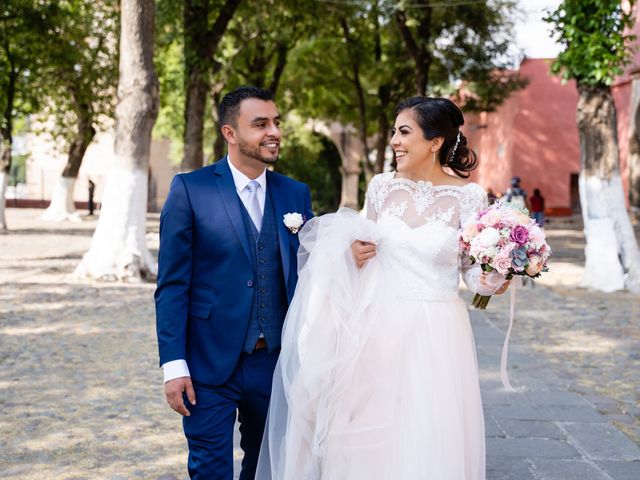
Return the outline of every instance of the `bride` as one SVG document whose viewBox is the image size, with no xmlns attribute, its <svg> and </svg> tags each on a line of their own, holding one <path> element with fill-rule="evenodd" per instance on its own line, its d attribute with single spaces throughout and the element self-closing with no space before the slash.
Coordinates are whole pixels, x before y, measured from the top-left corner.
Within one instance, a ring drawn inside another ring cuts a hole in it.
<svg viewBox="0 0 640 480">
<path fill-rule="evenodd" d="M 376 175 L 367 187 L 366 218 L 347 208 L 312 220 L 300 231 L 300 279 L 285 322 L 281 353 L 275 373 L 269 413 L 256 480 L 415 480 L 481 480 L 485 478 L 484 426 L 474 342 L 466 307 L 458 294 L 459 274 L 471 290 L 486 295 L 503 292 L 509 285 L 501 275 L 483 274 L 478 266 L 472 266 L 459 255 L 458 225 L 487 205 L 486 192 L 477 184 L 464 181 L 478 161 L 459 129 L 464 122 L 461 111 L 449 99 L 414 97 L 399 104 L 391 141 L 397 163 L 397 172 Z"/>
</svg>

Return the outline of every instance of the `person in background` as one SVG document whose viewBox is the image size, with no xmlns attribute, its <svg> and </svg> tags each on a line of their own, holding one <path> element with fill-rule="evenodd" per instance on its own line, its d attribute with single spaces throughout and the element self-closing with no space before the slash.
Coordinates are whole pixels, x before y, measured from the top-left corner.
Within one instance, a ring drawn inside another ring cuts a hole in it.
<svg viewBox="0 0 640 480">
<path fill-rule="evenodd" d="M 514 176 L 511 181 L 511 187 L 504 193 L 505 201 L 517 207 L 522 209 L 526 208 L 526 204 L 527 196 L 526 191 L 520 187 L 520 177 Z"/>
<path fill-rule="evenodd" d="M 88 205 L 89 215 L 92 216 L 94 215 L 95 204 L 94 203 L 94 198 L 95 184 L 90 178 L 88 181 Z"/>
<path fill-rule="evenodd" d="M 533 217 L 538 225 L 541 227 L 544 225 L 544 215 L 545 203 L 544 198 L 541 194 L 540 190 L 537 187 L 534 191 L 533 195 L 530 199 L 530 209 Z"/>
</svg>

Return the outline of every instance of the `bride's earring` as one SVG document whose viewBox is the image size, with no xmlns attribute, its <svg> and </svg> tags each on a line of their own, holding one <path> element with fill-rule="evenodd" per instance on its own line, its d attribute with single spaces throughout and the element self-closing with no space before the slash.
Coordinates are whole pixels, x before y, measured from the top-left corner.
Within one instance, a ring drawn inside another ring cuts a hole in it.
<svg viewBox="0 0 640 480">
<path fill-rule="evenodd" d="M 432 163 L 435 164 L 436 162 L 436 153 L 434 150 L 432 153 Z"/>
</svg>

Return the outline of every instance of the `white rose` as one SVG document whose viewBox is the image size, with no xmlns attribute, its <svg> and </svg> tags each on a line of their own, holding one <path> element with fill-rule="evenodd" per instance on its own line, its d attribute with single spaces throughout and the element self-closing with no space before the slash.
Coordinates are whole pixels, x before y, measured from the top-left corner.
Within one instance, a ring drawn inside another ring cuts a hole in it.
<svg viewBox="0 0 640 480">
<path fill-rule="evenodd" d="M 492 227 L 485 228 L 479 235 L 478 238 L 479 243 L 485 247 L 491 247 L 496 245 L 500 239 L 500 232 L 496 229 Z"/>
<path fill-rule="evenodd" d="M 300 228 L 304 222 L 303 216 L 299 213 L 286 213 L 284 217 L 283 221 L 286 227 L 293 233 L 297 233 Z"/>
</svg>

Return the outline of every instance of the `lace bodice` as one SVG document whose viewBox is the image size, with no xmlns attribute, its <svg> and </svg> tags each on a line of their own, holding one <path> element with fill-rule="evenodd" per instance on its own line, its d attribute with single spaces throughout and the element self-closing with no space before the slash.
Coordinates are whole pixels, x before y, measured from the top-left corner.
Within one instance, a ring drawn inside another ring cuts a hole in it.
<svg viewBox="0 0 640 480">
<path fill-rule="evenodd" d="M 393 172 L 376 175 L 371 181 L 367 191 L 366 216 L 377 223 L 379 236 L 378 243 L 379 254 L 400 270 L 403 285 L 399 286 L 405 297 L 426 300 L 450 300 L 457 297 L 460 271 L 470 290 L 479 291 L 478 279 L 481 272 L 478 266 L 470 266 L 460 255 L 458 236 L 461 223 L 487 205 L 487 195 L 483 188 L 474 182 L 463 186 L 447 185 L 438 186 L 424 181 L 415 182 L 404 178 L 396 178 Z"/>
</svg>

